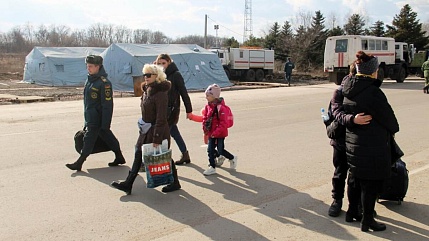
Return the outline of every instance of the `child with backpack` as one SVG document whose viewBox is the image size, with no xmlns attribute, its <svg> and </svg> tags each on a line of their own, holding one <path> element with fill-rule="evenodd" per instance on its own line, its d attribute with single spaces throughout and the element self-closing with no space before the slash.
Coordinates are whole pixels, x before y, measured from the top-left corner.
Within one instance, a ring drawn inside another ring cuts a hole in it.
<svg viewBox="0 0 429 241">
<path fill-rule="evenodd" d="M 225 149 L 224 141 L 228 134 L 228 130 L 233 124 L 233 118 L 231 110 L 225 103 L 224 99 L 220 97 L 221 89 L 217 84 L 213 84 L 207 87 L 205 92 L 208 103 L 206 105 L 203 112 L 203 133 L 208 136 L 208 146 L 207 151 L 210 164 L 209 168 L 202 173 L 205 175 L 211 175 L 216 174 L 216 148 L 219 155 L 224 157 L 229 160 L 231 169 L 235 169 L 237 165 L 237 156 L 233 155 Z"/>
<path fill-rule="evenodd" d="M 205 112 L 205 108 L 202 108 L 200 114 L 202 115 L 196 115 L 192 113 L 191 114 L 189 117 L 190 120 L 201 123 L 203 122 L 203 117 Z M 219 155 L 219 154 L 216 149 L 215 156 L 216 167 L 220 167 L 223 165 L 225 158 L 224 156 Z M 208 134 L 203 133 L 203 140 L 206 145 L 208 144 Z M 209 165 L 210 167 L 210 164 Z"/>
</svg>

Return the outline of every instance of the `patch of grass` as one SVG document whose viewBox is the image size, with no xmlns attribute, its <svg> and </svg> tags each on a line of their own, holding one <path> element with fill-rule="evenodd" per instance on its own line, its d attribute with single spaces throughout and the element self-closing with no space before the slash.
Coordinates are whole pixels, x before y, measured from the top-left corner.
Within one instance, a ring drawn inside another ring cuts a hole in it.
<svg viewBox="0 0 429 241">
<path fill-rule="evenodd" d="M 2 53 L 0 53 L 0 73 L 16 73 L 18 72 L 21 76 L 23 73 L 24 67 L 26 54 L 3 53 Z"/>
</svg>

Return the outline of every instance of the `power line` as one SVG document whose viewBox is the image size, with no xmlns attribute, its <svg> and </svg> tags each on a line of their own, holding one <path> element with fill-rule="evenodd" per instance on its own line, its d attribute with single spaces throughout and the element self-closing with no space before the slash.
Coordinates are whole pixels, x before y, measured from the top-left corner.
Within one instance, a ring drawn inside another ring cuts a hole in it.
<svg viewBox="0 0 429 241">
<path fill-rule="evenodd" d="M 243 34 L 238 33 L 221 24 L 216 21 L 215 20 L 211 18 L 207 15 L 207 18 L 211 20 L 218 25 L 228 30 L 229 30 L 229 31 L 241 36 L 242 37 L 244 37 Z"/>
</svg>

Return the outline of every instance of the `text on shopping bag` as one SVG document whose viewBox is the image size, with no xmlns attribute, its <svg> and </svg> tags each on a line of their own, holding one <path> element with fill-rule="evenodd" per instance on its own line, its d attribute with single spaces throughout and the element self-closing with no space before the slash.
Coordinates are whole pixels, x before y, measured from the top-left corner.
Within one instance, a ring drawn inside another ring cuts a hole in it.
<svg viewBox="0 0 429 241">
<path fill-rule="evenodd" d="M 170 167 L 170 163 L 162 163 L 160 164 L 152 164 L 148 165 L 148 169 L 151 176 L 158 175 L 160 175 L 168 173 L 171 171 Z"/>
</svg>

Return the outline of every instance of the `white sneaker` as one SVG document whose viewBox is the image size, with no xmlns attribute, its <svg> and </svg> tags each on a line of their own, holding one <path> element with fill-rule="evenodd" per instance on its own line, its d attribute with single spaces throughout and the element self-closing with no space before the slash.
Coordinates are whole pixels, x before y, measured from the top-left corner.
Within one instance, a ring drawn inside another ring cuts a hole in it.
<svg viewBox="0 0 429 241">
<path fill-rule="evenodd" d="M 216 174 L 216 169 L 211 166 L 209 168 L 203 172 L 203 174 L 207 176 L 210 175 Z"/>
<path fill-rule="evenodd" d="M 216 161 L 216 167 L 221 167 L 223 165 L 225 158 L 225 157 L 221 155 L 221 156 L 218 157 Z"/>
<path fill-rule="evenodd" d="M 233 156 L 235 157 L 231 160 L 229 160 L 230 164 L 230 168 L 232 169 L 236 169 L 237 165 L 237 161 L 238 157 L 237 156 Z"/>
</svg>

